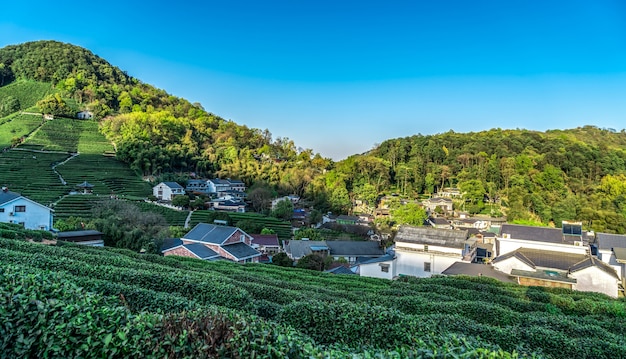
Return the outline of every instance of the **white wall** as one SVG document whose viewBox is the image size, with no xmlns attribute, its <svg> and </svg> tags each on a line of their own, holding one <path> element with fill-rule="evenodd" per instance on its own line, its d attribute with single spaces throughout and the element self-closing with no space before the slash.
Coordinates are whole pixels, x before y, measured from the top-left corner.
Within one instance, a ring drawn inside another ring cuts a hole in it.
<svg viewBox="0 0 626 359">
<path fill-rule="evenodd" d="M 382 262 L 373 263 L 365 264 L 361 264 L 359 267 L 359 272 L 360 276 L 369 277 L 388 279 L 393 279 L 394 275 L 394 261 L 386 261 Z M 383 272 L 381 269 L 381 264 L 390 266 L 388 272 Z"/>
<path fill-rule="evenodd" d="M 586 255 L 589 246 L 576 246 L 568 244 L 551 243 L 547 242 L 533 241 L 497 237 L 497 241 L 499 242 L 499 249 L 497 256 L 503 255 L 507 253 L 512 252 L 520 248 L 526 248 L 543 250 L 556 251 L 567 253 L 581 254 Z"/>
<path fill-rule="evenodd" d="M 52 213 L 51 209 L 35 202 L 22 197 L 20 197 L 4 204 L 0 208 L 4 208 L 4 212 L 0 214 L 0 222 L 11 223 L 19 223 L 23 222 L 25 228 L 37 230 L 41 229 L 46 230 L 50 230 L 52 227 Z M 15 212 L 15 206 L 25 206 L 26 208 L 25 212 Z M 14 213 L 11 217 L 10 213 Z"/>
<path fill-rule="evenodd" d="M 434 274 L 440 274 L 454 263 L 462 260 L 461 256 L 455 257 L 438 255 L 433 252 L 414 252 L 404 251 L 396 247 L 395 251 L 396 255 L 396 263 L 395 274 L 398 276 L 403 275 L 407 275 L 419 277 L 429 277 Z M 424 271 L 424 263 L 429 262 L 431 269 L 428 273 Z"/>
<path fill-rule="evenodd" d="M 510 274 L 513 268 L 514 269 L 529 271 L 534 271 L 535 269 L 528 265 L 520 261 L 519 259 L 513 257 L 505 260 L 496 262 L 497 263 L 492 263 L 493 267 L 497 270 L 505 273 Z"/>
<path fill-rule="evenodd" d="M 612 276 L 598 268 L 594 267 L 590 267 L 570 274 L 570 278 L 574 278 L 578 281 L 573 287 L 573 289 L 581 291 L 600 292 L 612 297 L 617 298 L 618 294 L 618 280 Z"/>
</svg>

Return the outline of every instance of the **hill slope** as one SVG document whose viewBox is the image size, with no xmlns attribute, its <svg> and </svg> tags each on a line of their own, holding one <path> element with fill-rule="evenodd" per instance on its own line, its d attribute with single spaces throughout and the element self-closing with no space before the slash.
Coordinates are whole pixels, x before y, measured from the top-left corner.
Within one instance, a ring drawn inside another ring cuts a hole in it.
<svg viewBox="0 0 626 359">
<path fill-rule="evenodd" d="M 626 356 L 626 304 L 601 295 L 506 284 L 487 279 L 448 277 L 391 281 L 330 274 L 265 265 L 248 265 L 136 254 L 128 251 L 67 245 L 59 247 L 28 243 L 12 239 L 0 239 L 0 286 L 3 309 L 0 313 L 3 323 L 16 323 L 14 327 L 0 326 L 3 337 L 2 351 L 10 357 L 34 355 L 71 356 L 88 354 L 92 356 L 127 355 L 135 351 L 161 356 L 170 352 L 175 357 L 198 355 L 203 350 L 229 357 L 251 357 L 253 351 L 260 357 L 352 357 L 353 353 L 378 353 L 383 357 L 431 357 L 434 351 L 479 357 L 500 348 L 508 352 L 534 353 L 550 358 L 612 358 Z M 14 228 L 0 232 L 4 236 L 20 229 Z M 39 321 L 33 313 L 46 316 L 47 320 Z M 69 327 L 73 330 L 54 330 L 55 326 Z M 506 357 L 502 351 L 492 357 Z M 69 334 L 74 342 L 65 342 Z M 192 331 L 182 336 L 184 328 Z"/>
</svg>

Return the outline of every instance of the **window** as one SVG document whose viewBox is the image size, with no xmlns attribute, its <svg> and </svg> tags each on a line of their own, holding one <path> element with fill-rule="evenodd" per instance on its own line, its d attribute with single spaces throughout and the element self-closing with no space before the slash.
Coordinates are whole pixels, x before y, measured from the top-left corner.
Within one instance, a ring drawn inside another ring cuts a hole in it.
<svg viewBox="0 0 626 359">
<path fill-rule="evenodd" d="M 18 224 L 22 226 L 23 227 L 25 227 L 25 222 L 19 222 Z"/>
<path fill-rule="evenodd" d="M 4 213 L 5 211 L 5 209 L 4 208 L 0 208 L 0 213 Z"/>
<path fill-rule="evenodd" d="M 431 263 L 429 262 L 424 262 L 424 272 L 431 272 Z"/>
<path fill-rule="evenodd" d="M 389 264 L 380 264 L 381 272 L 388 273 L 389 271 Z"/>
<path fill-rule="evenodd" d="M 26 211 L 26 207 L 25 205 L 21 205 L 19 206 L 15 206 L 14 211 L 15 212 L 24 212 Z"/>
<path fill-rule="evenodd" d="M 424 251 L 427 252 L 428 252 L 429 248 L 428 249 L 428 245 L 425 244 L 424 247 Z"/>
</svg>

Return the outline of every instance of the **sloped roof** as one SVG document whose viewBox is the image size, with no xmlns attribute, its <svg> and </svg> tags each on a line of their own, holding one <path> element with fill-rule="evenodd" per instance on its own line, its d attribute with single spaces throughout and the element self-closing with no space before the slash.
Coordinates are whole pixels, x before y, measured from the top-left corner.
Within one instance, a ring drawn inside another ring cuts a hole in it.
<svg viewBox="0 0 626 359">
<path fill-rule="evenodd" d="M 565 243 L 561 229 L 546 227 L 537 227 L 521 225 L 507 224 L 501 225 L 500 233 L 500 237 L 503 237 L 503 234 L 509 234 L 512 239 L 517 239 L 533 241 L 537 241 L 555 243 Z"/>
<path fill-rule="evenodd" d="M 179 184 L 176 182 L 162 182 L 163 184 L 172 189 L 183 189 L 183 187 Z"/>
<path fill-rule="evenodd" d="M 515 258 L 519 260 L 525 264 L 533 268 L 535 268 L 535 266 L 533 262 L 521 252 L 517 250 L 497 257 L 491 262 L 496 263 L 501 262 L 503 261 L 511 258 Z"/>
<path fill-rule="evenodd" d="M 194 243 L 190 244 L 184 244 L 183 246 L 201 259 L 211 259 L 219 257 L 219 254 L 209 248 L 205 245 L 201 243 Z"/>
<path fill-rule="evenodd" d="M 324 272 L 335 274 L 355 275 L 357 274 L 353 272 L 348 268 L 344 266 L 337 266 L 337 267 L 327 270 Z"/>
<path fill-rule="evenodd" d="M 7 191 L 2 190 L 4 191 L 0 191 L 0 205 L 1 205 L 8 202 L 20 197 L 23 197 L 18 193 L 14 192 L 6 190 Z"/>
<path fill-rule="evenodd" d="M 182 238 L 190 240 L 216 244 L 221 244 L 225 242 L 238 228 L 229 226 L 220 226 L 211 224 L 203 223 L 199 223 L 190 231 Z"/>
<path fill-rule="evenodd" d="M 549 281 L 562 282 L 572 284 L 576 283 L 578 281 L 574 278 L 569 278 L 559 273 L 548 271 L 527 271 L 515 269 L 511 269 L 511 275 L 513 276 L 539 279 Z"/>
<path fill-rule="evenodd" d="M 291 256 L 296 259 L 300 258 L 312 253 L 311 246 L 327 246 L 326 241 L 321 241 L 299 240 L 290 240 L 285 246 L 285 250 L 287 253 L 291 253 Z"/>
<path fill-rule="evenodd" d="M 516 281 L 506 274 L 502 272 L 496 270 L 490 265 L 474 263 L 456 262 L 441 273 L 447 275 L 457 275 L 478 276 L 482 276 L 492 278 L 505 282 L 516 283 Z"/>
<path fill-rule="evenodd" d="M 395 257 L 395 255 L 391 253 L 389 253 L 377 258 L 375 258 L 369 259 L 360 263 L 361 264 L 370 264 L 388 261 L 392 261 Z"/>
<path fill-rule="evenodd" d="M 617 247 L 613 249 L 613 251 L 618 262 L 623 263 L 625 263 L 626 261 L 626 248 L 617 248 Z"/>
<path fill-rule="evenodd" d="M 440 217 L 429 217 L 428 220 L 434 224 L 437 225 L 450 225 L 450 222 L 444 218 Z"/>
<path fill-rule="evenodd" d="M 262 254 L 256 250 L 245 243 L 240 242 L 238 243 L 230 244 L 222 246 L 222 248 L 239 260 L 240 260 L 252 257 L 260 256 Z"/>
<path fill-rule="evenodd" d="M 448 198 L 438 197 L 435 197 L 425 200 L 425 202 L 436 203 L 444 203 L 448 204 L 452 203 L 452 200 Z"/>
<path fill-rule="evenodd" d="M 374 241 L 325 241 L 330 250 L 330 254 L 334 256 L 346 256 L 350 257 L 369 256 L 381 256 L 385 253 L 378 242 Z"/>
<path fill-rule="evenodd" d="M 599 249 L 608 250 L 615 248 L 626 248 L 626 235 L 611 234 L 601 233 L 596 233 L 596 243 Z"/>
<path fill-rule="evenodd" d="M 265 246 L 279 246 L 279 242 L 278 237 L 276 234 L 265 234 L 267 235 L 259 234 L 252 234 L 252 243 L 255 244 Z"/>
<path fill-rule="evenodd" d="M 339 215 L 337 218 L 337 220 L 352 221 L 356 222 L 357 220 L 358 222 L 359 218 L 355 216 L 343 215 Z"/>
<path fill-rule="evenodd" d="M 93 235 L 102 235 L 103 233 L 96 230 L 80 230 L 78 231 L 69 231 L 59 232 L 57 236 L 59 240 L 60 239 L 76 237 L 88 236 Z"/>
<path fill-rule="evenodd" d="M 617 279 L 619 278 L 615 270 L 607 264 L 596 258 L 589 255 L 588 257 L 575 264 L 569 268 L 570 272 L 576 272 L 588 268 L 592 267 L 596 267 Z"/>
<path fill-rule="evenodd" d="M 463 248 L 468 237 L 468 232 L 465 230 L 440 229 L 431 227 L 424 227 L 406 226 L 400 226 L 395 238 L 395 242 L 404 242 L 439 246 L 453 248 Z"/>
<path fill-rule="evenodd" d="M 83 182 L 75 186 L 77 187 L 84 188 L 92 188 L 95 186 L 91 184 L 86 181 Z"/>
<path fill-rule="evenodd" d="M 182 239 L 178 238 L 167 238 L 169 239 L 165 239 L 161 247 L 161 252 L 164 252 L 169 250 L 183 245 Z"/>
</svg>

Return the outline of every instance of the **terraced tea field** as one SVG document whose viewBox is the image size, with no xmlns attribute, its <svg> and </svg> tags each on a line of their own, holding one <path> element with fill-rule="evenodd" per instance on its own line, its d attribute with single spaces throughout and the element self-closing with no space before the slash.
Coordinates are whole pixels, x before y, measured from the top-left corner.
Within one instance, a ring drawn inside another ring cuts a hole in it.
<svg viewBox="0 0 626 359">
<path fill-rule="evenodd" d="M 37 115 L 14 114 L 1 119 L 0 127 L 0 149 L 11 146 L 11 140 L 16 137 L 26 136 L 40 126 L 43 122 L 42 117 Z"/>
</svg>

